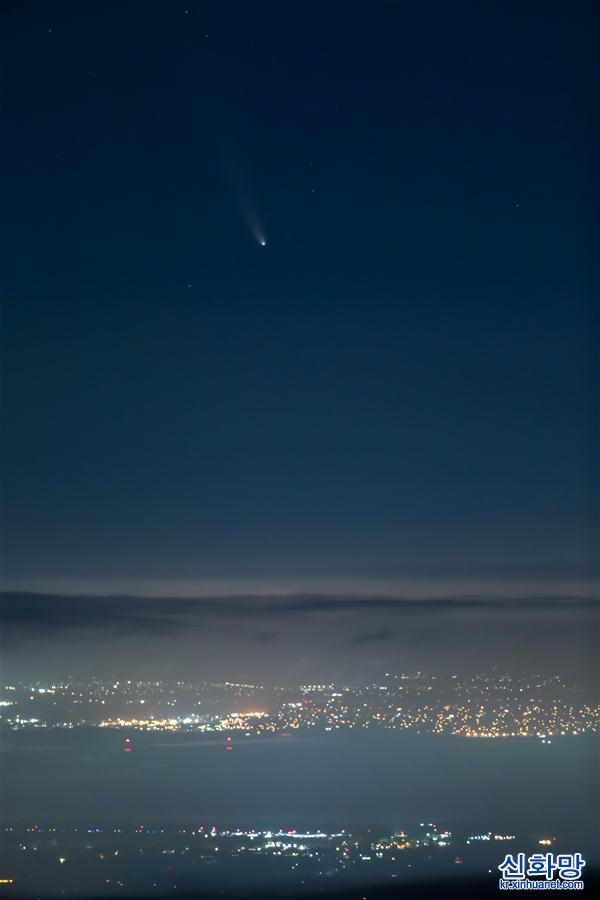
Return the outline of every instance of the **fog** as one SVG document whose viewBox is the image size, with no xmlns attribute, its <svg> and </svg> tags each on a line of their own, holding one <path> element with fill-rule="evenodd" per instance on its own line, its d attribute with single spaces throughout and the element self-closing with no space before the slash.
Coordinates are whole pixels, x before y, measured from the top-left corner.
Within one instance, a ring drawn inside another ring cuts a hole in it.
<svg viewBox="0 0 600 900">
<path fill-rule="evenodd" d="M 235 737 L 233 752 L 225 752 L 225 736 L 205 736 L 135 733 L 132 754 L 123 754 L 123 734 L 93 729 L 69 731 L 18 732 L 5 736 L 2 751 L 3 768 L 2 807 L 5 818 L 57 823 L 71 820 L 85 826 L 119 822 L 220 824 L 275 828 L 381 826 L 397 829 L 422 821 L 438 822 L 442 825 L 531 832 L 536 829 L 583 841 L 597 818 L 597 809 L 589 800 L 597 791 L 597 736 L 557 738 L 550 746 L 535 739 L 476 741 L 448 736 L 393 733 L 245 738 Z"/>
</svg>

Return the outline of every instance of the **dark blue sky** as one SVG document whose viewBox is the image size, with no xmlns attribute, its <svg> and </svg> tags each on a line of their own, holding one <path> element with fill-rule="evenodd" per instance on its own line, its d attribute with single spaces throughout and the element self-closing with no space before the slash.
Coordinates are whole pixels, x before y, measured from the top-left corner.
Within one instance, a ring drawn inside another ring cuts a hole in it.
<svg viewBox="0 0 600 900">
<path fill-rule="evenodd" d="M 596 325 L 594 315 L 596 212 L 593 185 L 593 4 L 190 3 L 16 3 L 5 17 L 8 145 L 4 152 L 8 217 L 3 353 L 4 586 L 28 589 L 200 589 L 344 589 L 437 582 L 494 587 L 501 581 L 580 585 L 592 575 L 594 560 Z M 261 248 L 248 226 L 248 214 L 262 226 L 268 245 Z"/>
</svg>

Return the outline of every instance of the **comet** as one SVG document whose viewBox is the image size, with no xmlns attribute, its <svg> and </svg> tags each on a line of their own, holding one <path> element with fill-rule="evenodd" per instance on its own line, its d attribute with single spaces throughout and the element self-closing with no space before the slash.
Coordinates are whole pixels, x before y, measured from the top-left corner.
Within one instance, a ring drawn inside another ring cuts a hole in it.
<svg viewBox="0 0 600 900">
<path fill-rule="evenodd" d="M 235 199 L 242 218 L 248 230 L 259 246 L 263 247 L 267 246 L 266 236 L 254 202 L 247 191 L 239 189 Z"/>
<path fill-rule="evenodd" d="M 266 236 L 261 223 L 255 206 L 248 195 L 239 194 L 237 198 L 238 206 L 243 219 L 251 235 L 261 247 L 266 247 L 267 243 Z"/>
<path fill-rule="evenodd" d="M 246 174 L 242 172 L 240 166 L 227 155 L 224 160 L 225 177 L 229 183 L 234 202 L 243 222 L 251 235 L 260 247 L 267 247 L 267 237 L 258 210 L 258 206 L 249 179 Z"/>
</svg>

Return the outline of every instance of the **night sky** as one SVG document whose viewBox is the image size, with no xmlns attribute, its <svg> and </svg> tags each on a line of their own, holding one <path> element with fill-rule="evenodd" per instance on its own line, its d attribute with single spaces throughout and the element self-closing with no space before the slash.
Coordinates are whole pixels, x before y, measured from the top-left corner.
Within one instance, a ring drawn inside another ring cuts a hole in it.
<svg viewBox="0 0 600 900">
<path fill-rule="evenodd" d="M 426 661 L 432 661 L 445 638 L 431 600 L 542 598 L 541 628 L 590 616 L 596 553 L 596 204 L 594 188 L 595 50 L 593 3 L 10 3 L 5 13 L 5 292 L 3 324 L 3 583 L 8 621 L 39 658 L 36 637 L 51 621 L 71 645 L 70 628 L 89 628 L 103 618 L 102 634 L 114 627 L 115 602 L 105 595 L 223 597 L 213 626 L 228 641 L 224 616 L 243 632 L 240 596 L 296 595 L 300 604 L 360 595 L 355 612 L 327 608 L 329 634 L 345 633 L 329 660 L 339 666 L 350 646 L 382 645 L 391 659 L 399 635 L 432 635 Z M 245 671 L 279 632 L 267 614 L 250 618 L 256 630 Z M 376 599 L 427 602 L 410 634 L 397 625 L 398 611 Z M 578 619 L 566 652 L 567 664 L 591 650 L 578 642 L 590 623 Z M 87 625 L 72 621 L 72 603 L 85 604 Z"/>
</svg>

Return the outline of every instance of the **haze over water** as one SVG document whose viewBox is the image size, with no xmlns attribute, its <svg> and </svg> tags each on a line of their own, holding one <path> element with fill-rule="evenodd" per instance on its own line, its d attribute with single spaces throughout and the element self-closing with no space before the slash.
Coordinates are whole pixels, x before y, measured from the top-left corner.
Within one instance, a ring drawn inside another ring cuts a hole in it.
<svg viewBox="0 0 600 900">
<path fill-rule="evenodd" d="M 233 753 L 225 752 L 225 736 L 132 733 L 133 753 L 123 753 L 124 734 L 93 729 L 16 732 L 5 736 L 2 749 L 3 766 L 2 807 L 6 820 L 17 818 L 49 823 L 71 819 L 83 825 L 121 821 L 164 823 L 181 822 L 262 825 L 272 827 L 318 827 L 374 824 L 400 828 L 416 821 L 435 821 L 443 825 L 559 834 L 584 842 L 595 825 L 590 793 L 597 789 L 597 737 L 555 738 L 551 746 L 534 739 L 473 740 L 449 736 L 393 733 L 302 735 L 253 738 L 235 737 Z"/>
</svg>

